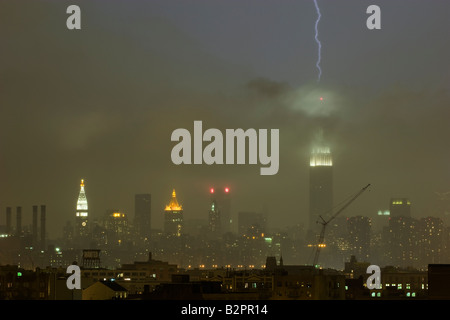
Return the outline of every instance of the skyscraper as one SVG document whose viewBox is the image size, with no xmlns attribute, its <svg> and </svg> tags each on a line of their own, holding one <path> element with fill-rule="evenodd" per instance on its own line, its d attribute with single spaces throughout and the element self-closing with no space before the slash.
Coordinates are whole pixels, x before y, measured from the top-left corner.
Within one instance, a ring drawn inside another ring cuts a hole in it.
<svg viewBox="0 0 450 320">
<path fill-rule="evenodd" d="M 164 213 L 164 231 L 167 235 L 172 236 L 181 236 L 183 229 L 183 210 L 181 205 L 177 201 L 175 189 L 174 188 L 171 199 L 168 205 L 166 205 Z"/>
<path fill-rule="evenodd" d="M 124 244 L 129 240 L 130 236 L 128 220 L 127 214 L 118 210 L 108 210 L 106 215 L 105 224 L 105 228 L 109 245 L 120 246 Z"/>
<path fill-rule="evenodd" d="M 333 185 L 332 158 L 330 150 L 328 147 L 322 147 L 318 148 L 314 148 L 310 158 L 310 172 L 309 189 L 310 193 L 309 206 L 309 230 L 317 230 L 316 222 L 320 219 L 319 216 L 325 217 L 330 214 L 332 214 L 333 202 Z"/>
<path fill-rule="evenodd" d="M 418 220 L 410 217 L 400 216 L 395 216 L 390 218 L 387 236 L 388 243 L 387 244 L 387 249 L 385 253 L 388 259 L 390 259 L 387 264 L 402 268 L 411 267 L 417 267 L 417 263 L 419 255 L 418 248 Z"/>
<path fill-rule="evenodd" d="M 390 202 L 390 216 L 393 217 L 411 217 L 411 203 L 409 199 L 407 198 L 392 198 Z"/>
<path fill-rule="evenodd" d="M 425 218 L 420 218 L 417 225 L 418 227 L 418 250 L 420 254 L 419 259 L 419 267 L 426 267 L 430 264 L 435 264 L 444 262 L 443 256 L 444 257 L 443 253 L 445 245 L 444 244 L 444 231 L 445 229 L 444 222 L 441 218 L 433 217 L 427 217 Z"/>
<path fill-rule="evenodd" d="M 417 267 L 416 263 L 417 263 L 419 254 L 417 245 L 419 233 L 418 232 L 418 220 L 411 218 L 411 202 L 406 198 L 392 198 L 390 201 L 390 208 L 389 231 L 387 256 L 391 259 L 390 264 L 399 267 L 405 267 L 412 266 Z"/>
<path fill-rule="evenodd" d="M 232 221 L 231 212 L 231 191 L 229 187 L 224 187 L 222 188 L 211 188 L 210 191 L 211 201 L 215 202 L 215 209 L 219 212 L 220 222 L 220 232 L 222 233 L 231 232 Z"/>
<path fill-rule="evenodd" d="M 80 190 L 77 202 L 76 210 L 75 237 L 81 240 L 85 239 L 88 233 L 88 204 L 86 195 L 84 187 L 85 187 L 84 181 L 82 178 L 80 186 Z"/>
<path fill-rule="evenodd" d="M 37 205 L 33 205 L 32 210 L 33 210 L 32 219 L 32 238 L 33 246 L 35 246 L 37 245 L 38 233 L 38 207 Z"/>
<path fill-rule="evenodd" d="M 16 234 L 17 236 L 21 236 L 22 234 L 22 208 L 21 206 L 17 206 L 16 209 Z"/>
<path fill-rule="evenodd" d="M 208 216 L 208 221 L 209 231 L 213 233 L 217 236 L 221 236 L 222 233 L 221 228 L 221 222 L 220 211 L 217 205 L 215 200 L 212 200 L 209 211 Z"/>
<path fill-rule="evenodd" d="M 371 226 L 371 222 L 370 218 L 363 216 L 354 216 L 347 218 L 347 235 L 349 254 L 347 254 L 351 256 L 355 256 L 358 261 L 369 261 L 370 254 Z"/>
<path fill-rule="evenodd" d="M 7 207 L 6 210 L 6 234 L 10 235 L 12 231 L 11 225 L 12 209 L 11 207 Z"/>
<path fill-rule="evenodd" d="M 136 231 L 138 236 L 142 239 L 149 239 L 150 235 L 151 225 L 151 194 L 135 194 L 135 210 L 134 223 L 136 227 Z"/>
</svg>

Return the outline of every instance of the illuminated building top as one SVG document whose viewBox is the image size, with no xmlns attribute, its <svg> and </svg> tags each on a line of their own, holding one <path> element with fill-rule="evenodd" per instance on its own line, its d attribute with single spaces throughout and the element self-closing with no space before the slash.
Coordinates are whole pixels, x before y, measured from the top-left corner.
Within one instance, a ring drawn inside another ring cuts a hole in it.
<svg viewBox="0 0 450 320">
<path fill-rule="evenodd" d="M 124 218 L 125 216 L 125 214 L 123 213 L 118 212 L 114 212 L 110 215 L 114 218 L 122 218 L 120 217 Z"/>
<path fill-rule="evenodd" d="M 409 199 L 407 198 L 391 198 L 390 205 L 390 216 L 393 217 L 411 217 L 411 203 Z"/>
<path fill-rule="evenodd" d="M 82 216 L 87 217 L 88 213 L 88 204 L 85 192 L 84 186 L 84 181 L 82 178 L 80 186 L 80 190 L 77 203 L 77 207 L 76 211 L 77 211 L 76 215 L 78 216 Z"/>
<path fill-rule="evenodd" d="M 311 167 L 320 166 L 332 166 L 332 158 L 330 150 L 330 148 L 326 147 L 323 147 L 319 148 L 314 148 L 311 155 L 310 160 L 310 165 Z"/>
<path fill-rule="evenodd" d="M 398 199 L 392 199 L 391 201 L 392 205 L 411 205 L 411 203 L 408 199 L 402 198 Z"/>
<path fill-rule="evenodd" d="M 175 188 L 172 193 L 172 197 L 170 203 L 165 207 L 165 211 L 180 211 L 182 210 L 182 206 L 180 205 L 179 204 L 177 200 L 176 195 Z"/>
</svg>

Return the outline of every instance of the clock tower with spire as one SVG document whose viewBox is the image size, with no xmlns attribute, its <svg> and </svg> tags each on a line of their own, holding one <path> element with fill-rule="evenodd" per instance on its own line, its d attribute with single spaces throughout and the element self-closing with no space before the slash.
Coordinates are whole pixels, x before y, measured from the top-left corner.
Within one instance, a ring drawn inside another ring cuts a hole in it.
<svg viewBox="0 0 450 320">
<path fill-rule="evenodd" d="M 88 234 L 88 204 L 85 189 L 84 178 L 81 181 L 79 194 L 76 207 L 76 219 L 75 228 L 76 226 L 75 234 L 75 238 L 79 240 L 85 240 Z"/>
</svg>

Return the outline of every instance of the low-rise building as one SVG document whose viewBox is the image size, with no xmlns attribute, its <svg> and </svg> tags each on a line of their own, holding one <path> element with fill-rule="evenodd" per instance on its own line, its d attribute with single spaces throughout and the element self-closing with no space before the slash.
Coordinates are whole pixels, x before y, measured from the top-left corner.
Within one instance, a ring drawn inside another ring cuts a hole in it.
<svg viewBox="0 0 450 320">
<path fill-rule="evenodd" d="M 126 299 L 128 295 L 127 290 L 119 284 L 114 281 L 107 280 L 109 281 L 98 281 L 88 287 L 82 291 L 82 300 L 107 300 L 122 299 Z"/>
</svg>

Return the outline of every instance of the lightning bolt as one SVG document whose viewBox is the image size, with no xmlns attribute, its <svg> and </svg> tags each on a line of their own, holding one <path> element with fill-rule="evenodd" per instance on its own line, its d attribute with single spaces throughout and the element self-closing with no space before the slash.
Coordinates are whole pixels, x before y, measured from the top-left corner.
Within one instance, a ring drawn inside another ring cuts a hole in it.
<svg viewBox="0 0 450 320">
<path fill-rule="evenodd" d="M 317 15 L 317 19 L 315 25 L 315 40 L 318 46 L 318 58 L 316 64 L 319 74 L 318 75 L 318 80 L 319 82 L 321 77 L 322 71 L 320 66 L 321 58 L 321 47 L 322 47 L 321 43 L 319 39 L 318 25 L 321 18 L 321 16 L 320 9 L 318 5 L 317 0 L 314 0 L 315 8 L 316 6 Z"/>
</svg>

